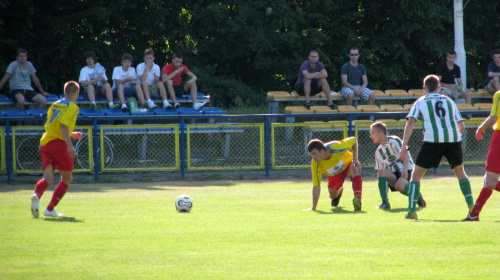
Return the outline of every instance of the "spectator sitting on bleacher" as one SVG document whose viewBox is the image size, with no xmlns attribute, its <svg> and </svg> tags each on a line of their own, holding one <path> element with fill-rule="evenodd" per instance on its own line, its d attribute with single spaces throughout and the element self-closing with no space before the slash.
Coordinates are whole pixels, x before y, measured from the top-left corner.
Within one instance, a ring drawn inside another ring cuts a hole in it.
<svg viewBox="0 0 500 280">
<path fill-rule="evenodd" d="M 161 74 L 159 65 L 154 63 L 155 58 L 153 49 L 146 49 L 144 53 L 144 62 L 137 65 L 137 75 L 140 79 L 142 88 L 150 110 L 156 107 L 155 103 L 151 100 L 151 96 L 160 97 L 163 101 L 163 108 L 173 109 L 173 106 L 168 102 L 166 94 L 166 90 L 163 83 L 161 82 L 160 77 Z"/>
<path fill-rule="evenodd" d="M 190 93 L 192 98 L 193 104 L 193 108 L 197 110 L 203 107 L 207 102 L 197 102 L 197 92 L 198 92 L 196 83 L 197 77 L 190 71 L 188 67 L 183 64 L 183 56 L 179 53 L 175 53 L 172 58 L 172 63 L 165 65 L 162 69 L 162 82 L 166 85 L 169 95 L 172 99 L 174 104 L 174 108 L 179 108 L 180 104 L 176 102 L 176 97 L 181 97 L 185 94 Z M 190 79 L 181 84 L 183 73 L 190 77 Z"/>
<path fill-rule="evenodd" d="M 81 69 L 79 78 L 79 82 L 82 87 L 84 87 L 82 94 L 82 96 L 86 97 L 90 102 L 90 108 L 95 110 L 96 104 L 96 97 L 106 98 L 108 102 L 109 108 L 118 108 L 120 104 L 114 104 L 113 99 L 113 95 L 110 84 L 107 77 L 105 68 L 98 63 L 96 63 L 97 57 L 93 51 L 88 51 L 83 54 L 87 64 L 88 65 Z"/>
<path fill-rule="evenodd" d="M 140 85 L 140 79 L 138 80 L 135 68 L 131 67 L 133 59 L 131 54 L 126 53 L 122 55 L 121 62 L 122 66 L 118 66 L 114 68 L 112 76 L 113 81 L 113 85 L 112 90 L 114 95 L 115 94 L 120 98 L 120 102 L 122 105 L 122 110 L 127 107 L 125 97 L 137 96 L 138 99 L 143 108 L 147 107 L 145 103 L 144 95 Z"/>
<path fill-rule="evenodd" d="M 44 97 L 51 95 L 44 91 L 38 78 L 36 75 L 36 70 L 31 62 L 27 61 L 27 57 L 28 53 L 26 49 L 19 48 L 16 53 L 17 60 L 10 63 L 7 68 L 6 72 L 0 82 L 0 91 L 8 80 L 9 80 L 10 91 L 8 95 L 9 97 L 17 102 L 16 109 L 25 110 L 24 103 L 26 99 L 32 102 L 38 103 L 40 109 L 45 109 L 47 104 L 47 99 Z M 31 85 L 32 80 L 39 92 L 34 91 Z"/>
<path fill-rule="evenodd" d="M 489 63 L 487 70 L 488 77 L 486 83 L 486 87 L 487 91 L 491 94 L 493 94 L 498 91 L 500 91 L 500 49 L 496 49 L 493 53 L 493 61 Z"/>
<path fill-rule="evenodd" d="M 315 95 L 323 91 L 327 98 L 328 102 L 328 106 L 333 109 L 337 109 L 337 105 L 333 103 L 331 97 L 331 93 L 329 85 L 327 81 L 328 74 L 323 64 L 319 60 L 319 52 L 314 50 L 309 53 L 307 61 L 303 62 L 301 66 L 299 71 L 298 78 L 295 84 L 295 89 L 299 95 L 305 96 L 306 100 L 304 105 L 308 110 L 310 107 L 310 96 L 311 94 Z"/>
<path fill-rule="evenodd" d="M 460 97 L 465 99 L 467 104 L 471 104 L 471 93 L 463 90 L 463 83 L 461 77 L 461 71 L 459 66 L 454 63 L 457 57 L 455 50 L 451 50 L 446 52 L 446 62 L 439 65 L 436 73 L 440 80 L 441 88 L 442 89 L 440 93 L 449 97 L 456 102 L 456 99 Z"/>
<path fill-rule="evenodd" d="M 375 94 L 373 94 L 373 91 L 367 88 L 368 82 L 366 68 L 362 64 L 358 63 L 359 55 L 359 51 L 356 47 L 352 47 L 349 52 L 350 61 L 343 65 L 341 69 L 341 80 L 342 86 L 341 94 L 345 97 L 347 105 L 353 105 L 353 96 L 360 97 L 368 102 L 368 105 L 373 105 L 375 101 Z"/>
</svg>

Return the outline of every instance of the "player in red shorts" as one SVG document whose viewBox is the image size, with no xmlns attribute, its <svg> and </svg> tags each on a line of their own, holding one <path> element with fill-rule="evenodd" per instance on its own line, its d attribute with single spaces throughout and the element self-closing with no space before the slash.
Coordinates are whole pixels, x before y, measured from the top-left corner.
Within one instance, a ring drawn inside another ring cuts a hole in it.
<svg viewBox="0 0 500 280">
<path fill-rule="evenodd" d="M 45 126 L 45 132 L 40 141 L 40 154 L 42 162 L 43 172 L 43 178 L 38 181 L 35 187 L 34 193 L 31 197 L 31 210 L 32 214 L 36 219 L 39 215 L 39 201 L 45 191 L 52 183 L 54 179 L 54 171 L 57 168 L 61 174 L 61 180 L 55 189 L 51 200 L 44 212 L 44 216 L 55 217 L 62 217 L 64 214 L 57 213 L 54 208 L 60 202 L 67 190 L 72 180 L 73 164 L 73 158 L 77 157 L 76 151 L 71 141 L 71 137 L 79 139 L 81 136 L 81 132 L 73 132 L 79 111 L 78 107 L 75 103 L 79 95 L 80 87 L 77 82 L 71 81 L 64 84 L 64 90 L 65 98 L 54 103 L 50 107 L 47 113 L 47 120 Z"/>
<path fill-rule="evenodd" d="M 362 182 L 360 174 L 361 168 L 361 164 L 358 159 L 358 145 L 356 137 L 349 137 L 340 141 L 332 141 L 324 144 L 318 139 L 312 139 L 308 144 L 308 151 L 312 158 L 311 165 L 311 171 L 313 183 L 312 196 L 312 207 L 304 210 L 308 211 L 316 209 L 320 194 L 320 186 L 322 174 L 327 174 L 328 180 L 328 190 L 334 207 L 338 206 L 339 201 L 342 195 L 344 178 L 350 177 L 352 182 L 352 187 L 354 192 L 353 205 L 355 211 L 361 211 Z"/>
<path fill-rule="evenodd" d="M 493 98 L 493 106 L 490 115 L 476 130 L 476 136 L 477 140 L 482 140 L 485 130 L 493 126 L 494 132 L 490 144 L 487 156 L 483 186 L 474 206 L 470 213 L 463 221 L 479 221 L 479 215 L 484 205 L 492 194 L 493 190 L 500 191 L 500 184 L 499 180 L 500 176 L 500 101 L 500 91 L 497 91 Z"/>
</svg>

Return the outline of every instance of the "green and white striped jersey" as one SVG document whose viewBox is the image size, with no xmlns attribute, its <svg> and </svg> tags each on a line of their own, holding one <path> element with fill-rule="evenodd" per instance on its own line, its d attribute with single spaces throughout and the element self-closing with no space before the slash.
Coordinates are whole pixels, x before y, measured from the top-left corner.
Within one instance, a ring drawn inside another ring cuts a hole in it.
<svg viewBox="0 0 500 280">
<path fill-rule="evenodd" d="M 423 121 L 424 135 L 424 142 L 441 143 L 449 143 L 460 142 L 462 135 L 458 130 L 457 123 L 463 120 L 459 111 L 455 103 L 449 97 L 436 93 L 430 93 L 421 97 L 415 102 L 406 118 L 412 117 Z"/>
<path fill-rule="evenodd" d="M 401 151 L 402 145 L 402 140 L 398 136 L 392 135 L 387 137 L 387 143 L 383 145 L 381 144 L 378 146 L 375 152 L 375 170 L 387 169 L 393 172 L 397 171 L 401 171 L 403 168 L 403 162 L 400 158 Z M 408 170 L 414 170 L 414 163 L 410 153 L 408 152 L 410 154 L 409 159 Z"/>
</svg>

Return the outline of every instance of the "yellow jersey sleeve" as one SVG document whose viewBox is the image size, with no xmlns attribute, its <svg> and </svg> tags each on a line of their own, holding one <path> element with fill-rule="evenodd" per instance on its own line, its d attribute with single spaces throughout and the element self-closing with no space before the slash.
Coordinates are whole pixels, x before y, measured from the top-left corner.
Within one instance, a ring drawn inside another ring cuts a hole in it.
<svg viewBox="0 0 500 280">
<path fill-rule="evenodd" d="M 60 126 L 62 124 L 67 126 L 70 134 L 73 132 L 76 122 L 77 116 L 79 112 L 78 106 L 74 103 L 70 101 L 66 100 L 61 100 L 52 104 L 49 108 L 47 115 L 47 120 L 45 126 L 45 132 L 40 141 L 40 145 L 44 146 L 49 142 L 55 139 L 59 139 L 64 140 L 64 136 L 62 134 Z"/>
<path fill-rule="evenodd" d="M 321 179 L 323 174 L 327 174 L 327 176 L 334 176 L 344 171 L 347 167 L 353 160 L 353 155 L 351 151 L 353 146 L 356 142 L 356 140 L 353 136 L 339 141 L 333 141 L 325 143 L 325 147 L 330 150 L 332 156 L 328 159 L 320 161 L 319 163 L 312 159 L 311 166 L 311 171 L 313 186 L 317 186 L 320 187 Z"/>
<path fill-rule="evenodd" d="M 497 117 L 497 121 L 493 127 L 493 128 L 495 131 L 500 130 L 500 103 L 499 105 L 500 99 L 500 91 L 497 91 L 494 95 L 492 103 L 493 105 L 490 115 L 490 116 L 494 116 Z"/>
</svg>

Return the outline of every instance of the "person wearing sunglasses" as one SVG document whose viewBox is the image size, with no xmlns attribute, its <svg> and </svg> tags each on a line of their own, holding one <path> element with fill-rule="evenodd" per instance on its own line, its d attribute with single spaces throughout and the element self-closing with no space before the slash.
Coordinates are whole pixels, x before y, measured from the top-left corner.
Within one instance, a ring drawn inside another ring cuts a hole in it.
<svg viewBox="0 0 500 280">
<path fill-rule="evenodd" d="M 375 101 L 375 94 L 373 94 L 373 91 L 367 88 L 368 82 L 367 76 L 366 69 L 362 64 L 358 63 L 359 55 L 359 51 L 356 47 L 352 47 L 349 51 L 349 55 L 350 61 L 343 65 L 341 69 L 341 77 L 342 87 L 341 92 L 345 99 L 347 105 L 353 105 L 353 97 L 359 97 L 365 100 L 368 105 L 373 105 Z"/>
</svg>

